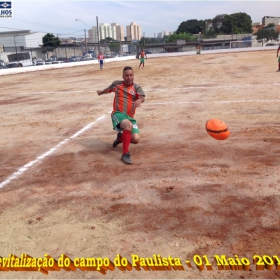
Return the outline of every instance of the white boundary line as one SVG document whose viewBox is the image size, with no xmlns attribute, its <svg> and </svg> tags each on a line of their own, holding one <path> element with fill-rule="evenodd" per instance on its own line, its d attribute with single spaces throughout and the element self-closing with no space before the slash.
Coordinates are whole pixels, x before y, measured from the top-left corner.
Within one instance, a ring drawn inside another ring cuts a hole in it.
<svg viewBox="0 0 280 280">
<path fill-rule="evenodd" d="M 170 88 L 160 89 L 145 88 L 145 92 L 152 92 L 156 91 L 157 92 L 161 91 L 180 90 L 185 90 L 190 89 L 194 90 L 196 89 L 215 88 L 226 88 L 247 87 L 266 86 L 264 87 L 271 86 L 280 86 L 280 83 L 275 82 L 274 84 L 242 84 L 226 85 L 224 86 L 220 85 L 214 86 L 210 85 L 192 86 L 181 87 L 169 89 Z M 82 93 L 87 92 L 92 93 L 96 93 L 96 90 L 87 90 L 89 91 L 84 90 L 79 90 L 81 91 L 58 91 L 54 92 L 52 91 L 46 92 L 48 91 L 36 92 L 16 92 L 15 94 L 41 94 L 61 94 L 78 93 Z"/>
<path fill-rule="evenodd" d="M 184 101 L 172 102 L 174 101 L 168 102 L 154 102 L 144 103 L 140 106 L 151 105 L 162 105 L 179 104 L 195 104 L 212 103 L 238 103 L 255 102 L 261 102 L 266 103 L 264 102 L 271 103 L 280 102 L 280 100 L 223 100 L 225 101 L 219 100 L 221 101 Z"/>
<path fill-rule="evenodd" d="M 78 136 L 87 130 L 93 127 L 96 123 L 105 118 L 106 115 L 105 114 L 103 115 L 93 122 L 90 123 L 74 134 L 70 137 L 66 139 L 65 139 L 45 153 L 40 156 L 39 156 L 34 160 L 26 164 L 20 168 L 14 173 L 4 181 L 0 184 L 0 189 L 2 188 L 13 180 L 15 179 L 26 171 L 35 164 L 39 162 L 45 158 L 50 155 L 62 146 L 72 139 L 76 138 Z"/>
</svg>

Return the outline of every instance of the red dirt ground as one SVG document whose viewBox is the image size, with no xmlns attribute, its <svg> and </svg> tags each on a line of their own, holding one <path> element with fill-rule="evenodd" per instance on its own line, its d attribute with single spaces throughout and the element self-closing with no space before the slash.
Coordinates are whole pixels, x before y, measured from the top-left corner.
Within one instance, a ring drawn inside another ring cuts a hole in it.
<svg viewBox="0 0 280 280">
<path fill-rule="evenodd" d="M 274 265 L 272 270 L 257 270 L 253 262 L 253 255 L 280 256 L 280 205 L 280 109 L 280 73 L 276 73 L 277 63 L 274 50 L 242 53 L 215 54 L 147 59 L 145 70 L 137 70 L 138 60 L 122 62 L 106 63 L 104 70 L 100 71 L 97 65 L 92 65 L 1 76 L 0 113 L 1 127 L 0 184 L 6 181 L 23 166 L 37 159 L 66 139 L 69 141 L 36 162 L 0 189 L 0 257 L 8 257 L 10 253 L 19 256 L 24 253 L 38 259 L 47 254 L 56 259 L 63 253 L 71 258 L 108 257 L 112 262 L 118 253 L 131 261 L 131 253 L 147 259 L 157 253 L 164 257 L 181 258 L 185 271 L 155 271 L 135 270 L 122 272 L 118 268 L 103 275 L 95 271 L 49 271 L 48 276 L 38 272 L 0 272 L 0 278 L 96 278 L 100 279 L 125 278 L 254 278 L 280 278 L 280 272 Z M 141 143 L 130 147 L 133 163 L 130 167 L 120 161 L 122 147 L 111 148 L 116 135 L 111 126 L 110 111 L 112 106 L 113 94 L 97 96 L 96 90 L 105 88 L 114 80 L 121 79 L 122 70 L 127 64 L 135 68 L 135 81 L 141 85 L 146 94 L 146 100 L 137 111 L 136 117 L 141 133 Z M 231 131 L 231 136 L 225 141 L 214 140 L 205 132 L 205 122 L 211 118 L 218 118 L 226 122 Z M 248 258 L 251 264 L 249 271 L 239 270 L 219 270 L 213 255 L 225 255 L 229 258 Z M 212 271 L 196 269 L 193 260 L 194 255 L 207 256 L 213 267 Z M 69 138 L 89 124 L 93 125 L 76 137 Z M 185 260 L 190 260 L 194 267 L 188 269 Z"/>
</svg>

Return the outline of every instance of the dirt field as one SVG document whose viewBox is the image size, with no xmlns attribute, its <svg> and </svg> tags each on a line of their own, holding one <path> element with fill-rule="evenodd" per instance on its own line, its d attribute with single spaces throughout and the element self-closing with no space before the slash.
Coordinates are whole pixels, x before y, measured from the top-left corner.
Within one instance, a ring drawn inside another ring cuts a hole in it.
<svg viewBox="0 0 280 280">
<path fill-rule="evenodd" d="M 147 271 L 141 270 L 122 271 L 117 267 L 104 275 L 96 271 L 64 271 L 49 271 L 48 275 L 38 272 L 0 272 L 0 278 L 96 278 L 101 279 L 124 278 L 280 278 L 280 272 L 274 265 L 272 270 L 257 270 L 253 262 L 253 255 L 280 256 L 280 195 L 280 74 L 277 70 L 276 50 L 240 53 L 214 54 L 147 59 L 144 70 L 137 70 L 138 60 L 106 63 L 102 72 L 94 65 L 1 76 L 0 113 L 1 126 L 0 155 L 0 257 L 27 254 L 35 258 L 43 258 L 45 253 L 58 260 L 63 253 L 70 258 L 108 258 L 113 262 L 117 254 L 131 261 L 131 254 L 144 258 L 152 258 L 154 254 L 160 254 L 164 259 L 170 256 L 181 259 L 184 270 Z M 105 88 L 114 80 L 121 79 L 122 70 L 127 64 L 135 68 L 135 82 L 141 85 L 146 94 L 146 100 L 137 111 L 136 116 L 141 133 L 141 143 L 130 147 L 133 164 L 129 167 L 120 160 L 122 147 L 111 148 L 116 135 L 111 126 L 110 112 L 112 108 L 113 94 L 98 96 L 96 90 Z M 225 141 L 214 140 L 205 132 L 205 122 L 211 118 L 218 118 L 226 122 L 231 131 L 231 136 Z M 250 262 L 250 270 L 219 270 L 214 255 L 224 255 L 228 258 L 247 258 Z M 207 256 L 214 270 L 200 270 L 194 265 L 194 255 Z M 192 268 L 187 267 L 186 260 L 190 261 Z"/>
</svg>

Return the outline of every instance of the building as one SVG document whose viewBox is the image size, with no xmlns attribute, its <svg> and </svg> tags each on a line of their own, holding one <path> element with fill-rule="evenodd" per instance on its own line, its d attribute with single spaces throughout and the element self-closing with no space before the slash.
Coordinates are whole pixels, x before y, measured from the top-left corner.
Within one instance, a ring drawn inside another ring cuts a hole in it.
<svg viewBox="0 0 280 280">
<path fill-rule="evenodd" d="M 264 28 L 265 26 L 260 23 L 258 24 L 253 24 L 252 27 L 252 33 L 255 34 L 260 30 Z"/>
<path fill-rule="evenodd" d="M 274 26 L 279 25 L 280 21 L 280 17 L 274 17 L 268 16 L 264 16 L 262 19 L 262 25 L 266 26 L 271 23 L 272 24 L 276 25 Z"/>
<path fill-rule="evenodd" d="M 124 31 L 124 27 L 119 25 L 116 23 L 112 23 L 111 25 L 116 27 L 116 40 L 120 41 L 124 41 L 125 37 Z"/>
<path fill-rule="evenodd" d="M 99 30 L 99 41 L 102 40 L 103 40 L 108 37 L 118 41 L 124 41 L 124 27 L 119 25 L 116 23 L 108 24 L 110 23 L 100 23 L 98 27 L 99 27 L 98 32 Z M 98 43 L 98 36 L 97 31 L 97 26 L 94 26 L 93 28 L 88 31 L 89 43 Z"/>
<path fill-rule="evenodd" d="M 21 31 L 16 31 L 0 32 L 0 45 L 4 45 L 5 52 L 10 52 L 21 51 L 26 48 L 37 48 L 42 46 L 43 44 L 43 38 L 46 34 L 47 33 L 37 32 L 32 32 L 29 30 L 19 30 Z"/>
<path fill-rule="evenodd" d="M 133 22 L 128 26 L 126 26 L 127 40 L 127 41 L 140 40 L 142 36 L 142 32 L 141 27 L 134 22 Z"/>
<path fill-rule="evenodd" d="M 99 26 L 99 36 L 100 40 L 102 40 L 108 37 L 112 38 L 116 40 L 116 26 L 113 26 L 107 23 L 101 23 Z"/>
<path fill-rule="evenodd" d="M 158 33 L 158 38 L 163 38 L 165 36 L 169 36 L 173 34 L 173 32 L 165 31 Z"/>
</svg>

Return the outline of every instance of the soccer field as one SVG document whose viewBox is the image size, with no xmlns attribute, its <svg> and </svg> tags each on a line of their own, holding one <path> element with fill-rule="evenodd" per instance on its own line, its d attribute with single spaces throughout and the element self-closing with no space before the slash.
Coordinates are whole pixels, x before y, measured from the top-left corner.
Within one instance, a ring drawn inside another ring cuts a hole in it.
<svg viewBox="0 0 280 280">
<path fill-rule="evenodd" d="M 133 264 L 133 254 L 145 259 L 138 265 L 112 268 L 104 267 L 98 271 L 76 267 L 39 271 L 3 271 L 0 263 L 0 278 L 80 279 L 89 278 L 106 279 L 119 278 L 123 279 L 202 278 L 280 278 L 280 234 L 279 229 L 280 191 L 280 74 L 277 70 L 276 50 L 151 58 L 146 61 L 144 70 L 138 70 L 139 60 L 104 63 L 104 70 L 99 70 L 98 64 L 1 76 L 0 113 L 1 127 L 0 150 L 0 261 L 12 254 L 20 258 L 23 253 L 35 258 L 44 258 L 45 253 L 57 261 L 64 254 L 77 264 L 83 258 L 107 258 L 113 263 L 118 254 Z M 135 113 L 141 135 L 141 143 L 129 146 L 133 164 L 128 166 L 121 161 L 122 146 L 112 147 L 116 134 L 112 127 L 110 115 L 114 93 L 98 96 L 95 91 L 104 89 L 114 81 L 122 79 L 122 69 L 126 66 L 132 66 L 135 74 L 134 82 L 141 85 L 146 95 L 146 100 Z M 212 118 L 219 118 L 227 124 L 232 133 L 226 141 L 215 140 L 206 133 L 205 122 Z M 163 265 L 156 266 L 154 255 L 179 260 L 183 266 Z M 242 259 L 243 265 L 219 267 L 215 255 L 234 259 L 236 264 Z M 253 264 L 254 255 L 259 255 L 266 266 Z M 155 266 L 147 268 L 147 261 L 153 261 Z M 212 271 L 206 265 L 206 260 L 211 264 Z M 277 256 L 275 262 L 270 264 L 272 257 Z M 201 259 L 200 270 L 196 265 Z"/>
</svg>

